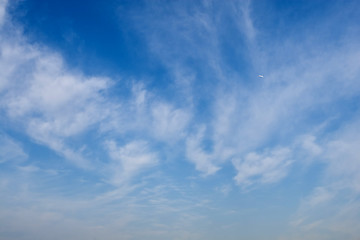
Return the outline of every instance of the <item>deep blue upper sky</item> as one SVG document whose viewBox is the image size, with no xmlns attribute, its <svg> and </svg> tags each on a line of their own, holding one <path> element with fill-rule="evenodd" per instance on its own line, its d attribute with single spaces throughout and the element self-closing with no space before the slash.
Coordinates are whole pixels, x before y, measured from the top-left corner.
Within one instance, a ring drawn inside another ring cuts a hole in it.
<svg viewBox="0 0 360 240">
<path fill-rule="evenodd" d="M 122 11 L 126 11 L 131 12 L 139 8 L 139 2 L 135 4 L 131 1 L 126 2 L 110 1 L 105 2 L 93 1 L 24 1 L 17 4 L 13 16 L 14 20 L 19 22 L 24 28 L 24 33 L 29 37 L 30 41 L 45 44 L 61 51 L 68 62 L 84 69 L 90 73 L 101 73 L 105 71 L 109 72 L 122 73 L 134 75 L 139 74 L 139 69 L 145 71 L 154 72 L 161 71 L 161 67 L 149 59 L 149 52 L 146 46 L 145 40 L 141 33 L 133 31 L 134 26 L 129 16 L 123 16 Z"/>
</svg>

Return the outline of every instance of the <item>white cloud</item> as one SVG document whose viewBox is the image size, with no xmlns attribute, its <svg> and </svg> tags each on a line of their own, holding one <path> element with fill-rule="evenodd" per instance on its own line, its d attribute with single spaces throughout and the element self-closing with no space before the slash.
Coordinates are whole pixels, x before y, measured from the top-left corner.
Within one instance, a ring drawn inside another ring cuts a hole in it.
<svg viewBox="0 0 360 240">
<path fill-rule="evenodd" d="M 253 21 L 251 17 L 252 10 L 251 7 L 251 2 L 253 1 L 247 0 L 246 1 L 238 2 L 233 2 L 234 6 L 233 8 L 235 17 L 237 17 L 237 19 L 242 19 L 236 22 L 239 26 L 239 30 L 243 32 L 249 41 L 252 42 L 256 36 L 257 31 L 253 25 Z"/>
<path fill-rule="evenodd" d="M 41 169 L 39 167 L 32 165 L 28 165 L 26 166 L 20 166 L 17 168 L 21 171 L 31 173 L 37 172 Z"/>
<path fill-rule="evenodd" d="M 108 150 L 109 155 L 112 160 L 108 167 L 110 168 L 107 170 L 111 172 L 110 182 L 116 185 L 120 185 L 128 181 L 142 170 L 155 166 L 158 162 L 158 158 L 157 154 L 151 151 L 147 143 L 143 141 L 134 141 L 127 144 L 123 146 L 118 146 L 115 141 L 107 141 L 106 146 Z"/>
<path fill-rule="evenodd" d="M 311 135 L 307 135 L 303 137 L 302 142 L 302 147 L 308 152 L 313 155 L 318 155 L 322 153 L 322 148 L 315 142 L 316 138 L 316 137 Z"/>
<path fill-rule="evenodd" d="M 131 93 L 130 97 L 117 104 L 106 120 L 101 122 L 101 132 L 111 132 L 115 130 L 119 134 L 131 133 L 135 135 L 140 135 L 144 138 L 150 138 L 155 141 L 159 141 L 167 145 L 171 145 L 185 137 L 191 117 L 191 111 L 187 108 L 176 107 L 175 103 L 160 99 L 141 82 L 137 82 L 133 81 L 131 84 Z"/>
<path fill-rule="evenodd" d="M 276 149 L 268 150 L 261 154 L 254 152 L 249 153 L 242 159 L 235 159 L 232 161 L 234 166 L 238 172 L 234 178 L 237 184 L 245 188 L 254 184 L 255 183 L 272 183 L 278 181 L 287 175 L 288 169 L 292 161 L 290 158 L 291 157 L 290 150 L 286 148 L 278 148 Z"/>
<path fill-rule="evenodd" d="M 30 59 L 34 61 L 34 69 L 20 79 L 13 79 L 19 83 L 17 88 L 8 89 L 5 99 L 7 103 L 6 105 L 8 113 L 11 117 L 25 117 L 40 114 L 43 118 L 48 119 L 56 118 L 57 123 L 53 123 L 56 134 L 62 134 L 65 136 L 75 134 L 92 123 L 89 121 L 94 118 L 96 114 L 90 112 L 99 109 L 92 109 L 97 107 L 101 101 L 101 97 L 98 92 L 105 89 L 109 86 L 106 79 L 98 78 L 89 78 L 85 77 L 80 74 L 73 74 L 64 67 L 61 57 L 51 54 L 45 54 L 36 59 Z M 68 120 L 70 114 L 72 121 Z M 66 129 L 62 125 L 67 125 Z M 96 117 L 93 121 L 97 121 Z"/>
<path fill-rule="evenodd" d="M 333 193 L 327 189 L 323 187 L 316 187 L 313 192 L 306 200 L 306 204 L 311 205 L 309 206 L 313 207 L 317 205 L 328 201 L 332 199 L 333 197 Z"/>
<path fill-rule="evenodd" d="M 326 177 L 333 182 L 340 188 L 350 189 L 360 195 L 360 138 L 358 134 L 360 130 L 360 119 L 356 119 L 345 125 L 338 131 L 336 133 L 331 140 L 326 143 L 325 147 L 324 157 L 328 163 L 328 167 L 326 173 Z"/>
<path fill-rule="evenodd" d="M 214 164 L 214 160 L 215 160 L 213 155 L 204 151 L 202 147 L 202 142 L 204 137 L 205 131 L 205 127 L 201 127 L 198 133 L 187 138 L 186 143 L 186 155 L 189 160 L 190 161 L 195 164 L 196 169 L 200 171 L 206 175 L 210 175 L 213 174 L 219 170 L 221 168 Z"/>
<path fill-rule="evenodd" d="M 358 199 L 360 195 L 360 157 L 360 153 L 359 149 L 360 143 L 360 139 L 357 133 L 359 132 L 359 119 L 356 118 L 341 126 L 336 132 L 328 133 L 327 138 L 320 144 L 314 143 L 315 137 L 313 136 L 305 138 L 304 147 L 311 153 L 315 153 L 317 157 L 324 165 L 324 171 L 321 175 L 319 186 L 315 187 L 311 193 L 303 199 L 300 205 L 294 221 L 296 228 L 300 229 L 300 234 L 318 234 L 317 239 L 328 239 L 327 234 L 342 234 L 348 236 L 348 239 L 357 239 L 359 226 L 358 222 L 359 210 Z M 322 229 L 323 234 L 319 234 L 319 229 Z M 309 142 L 311 144 L 306 147 Z M 313 144 L 316 144 L 315 149 Z"/>
<path fill-rule="evenodd" d="M 231 185 L 229 184 L 225 185 L 223 185 L 219 187 L 216 188 L 216 190 L 220 192 L 224 195 L 226 196 L 233 190 Z"/>
<path fill-rule="evenodd" d="M 24 151 L 19 143 L 7 136 L 0 134 L 0 163 L 2 163 L 10 161 L 16 161 L 23 160 L 27 159 L 28 156 Z"/>
<path fill-rule="evenodd" d="M 149 93 L 146 89 L 144 85 L 140 83 L 134 83 L 132 87 L 132 92 L 134 99 L 134 103 L 136 111 L 143 111 L 147 104 L 147 102 L 149 98 Z"/>
<path fill-rule="evenodd" d="M 68 138 L 81 134 L 91 126 L 105 118 L 112 108 L 111 104 L 106 104 L 106 100 L 101 92 L 109 87 L 110 79 L 95 77 L 88 77 L 78 72 L 71 71 L 63 62 L 62 56 L 40 46 L 28 44 L 18 32 L 6 34 L 0 42 L 1 55 L 0 60 L 1 65 L 0 82 L 0 106 L 11 120 L 19 124 L 29 136 L 38 142 L 49 147 L 77 165 L 83 167 L 90 167 L 90 163 L 82 157 L 79 151 L 68 146 L 67 142 Z"/>
<path fill-rule="evenodd" d="M 0 28 L 3 24 L 5 19 L 6 13 L 7 0 L 0 0 Z"/>
<path fill-rule="evenodd" d="M 183 137 L 185 128 L 186 128 L 190 118 L 189 113 L 184 110 L 180 109 L 174 109 L 171 105 L 164 103 L 154 103 L 152 106 L 153 128 L 154 135 L 161 139 L 167 140 L 168 141 L 172 141 Z"/>
</svg>

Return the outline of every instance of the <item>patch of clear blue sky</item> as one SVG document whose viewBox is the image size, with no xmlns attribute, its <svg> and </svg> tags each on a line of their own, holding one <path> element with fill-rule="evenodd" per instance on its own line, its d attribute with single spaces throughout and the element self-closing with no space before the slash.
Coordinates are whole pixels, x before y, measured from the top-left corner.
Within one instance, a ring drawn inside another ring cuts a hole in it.
<svg viewBox="0 0 360 240">
<path fill-rule="evenodd" d="M 39 1 L 23 1 L 16 4 L 12 15 L 24 28 L 24 33 L 29 37 L 30 41 L 40 42 L 61 51 L 70 66 L 80 67 L 84 71 L 93 74 L 105 73 L 112 74 L 129 74 L 129 76 L 145 77 L 149 74 L 157 75 L 162 70 L 162 66 L 152 59 L 147 47 L 145 39 L 141 33 L 134 31 L 134 26 L 132 22 L 133 12 L 137 11 L 144 4 L 140 1 L 135 2 L 131 1 L 118 1 L 112 0 L 107 2 L 91 1 L 53 1 L 49 2 Z"/>
</svg>

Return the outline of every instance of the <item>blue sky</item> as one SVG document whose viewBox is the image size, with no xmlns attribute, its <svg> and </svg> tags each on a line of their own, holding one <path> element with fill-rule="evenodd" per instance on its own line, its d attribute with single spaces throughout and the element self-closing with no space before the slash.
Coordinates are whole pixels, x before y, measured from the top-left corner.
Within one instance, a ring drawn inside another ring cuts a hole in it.
<svg viewBox="0 0 360 240">
<path fill-rule="evenodd" d="M 356 1 L 168 1 L 82 1 L 0 0 L 0 240 L 55 239 L 211 239 L 263 239 L 286 240 L 357 239 L 360 234 L 360 40 L 360 3 Z"/>
</svg>

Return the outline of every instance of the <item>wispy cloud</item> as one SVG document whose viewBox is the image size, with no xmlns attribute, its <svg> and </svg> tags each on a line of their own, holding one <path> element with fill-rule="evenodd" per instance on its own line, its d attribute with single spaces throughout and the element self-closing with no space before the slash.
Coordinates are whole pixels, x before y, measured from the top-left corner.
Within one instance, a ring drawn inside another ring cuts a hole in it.
<svg viewBox="0 0 360 240">
<path fill-rule="evenodd" d="M 5 19 L 6 12 L 7 0 L 1 0 L 0 3 L 0 27 L 2 26 Z"/>
<path fill-rule="evenodd" d="M 256 182 L 263 183 L 272 183 L 278 181 L 283 178 L 287 174 L 287 170 L 292 161 L 291 160 L 290 150 L 286 148 L 280 148 L 278 149 L 269 150 L 264 153 L 260 154 L 253 152 L 247 154 L 244 159 L 234 159 L 233 163 L 238 172 L 234 179 L 241 186 L 246 187 L 250 186 Z"/>
<path fill-rule="evenodd" d="M 310 154 L 316 154 L 317 159 L 326 164 L 324 176 L 320 184 L 303 200 L 299 208 L 294 221 L 295 226 L 304 230 L 310 234 L 315 234 L 319 228 L 326 229 L 325 233 L 317 236 L 317 239 L 328 239 L 328 233 L 337 234 L 340 232 L 346 235 L 353 240 L 358 233 L 354 228 L 348 228 L 347 224 L 357 222 L 355 215 L 359 213 L 359 207 L 357 203 L 359 196 L 359 176 L 358 172 L 359 168 L 358 139 L 357 133 L 359 124 L 358 117 L 346 124 L 334 133 L 319 146 L 317 143 L 314 147 L 313 137 L 307 137 L 304 141 L 304 147 L 308 150 Z"/>
<path fill-rule="evenodd" d="M 117 185 L 125 183 L 131 179 L 135 174 L 142 170 L 152 166 L 156 165 L 158 161 L 158 157 L 156 153 L 152 152 L 149 148 L 148 143 L 141 141 L 136 141 L 128 143 L 124 146 L 119 146 L 113 141 L 107 141 L 106 144 L 110 156 L 112 160 L 112 162 L 109 167 L 109 171 L 114 172 L 110 175 L 112 176 L 111 182 Z"/>
<path fill-rule="evenodd" d="M 206 175 L 208 175 L 213 174 L 220 169 L 220 168 L 215 165 L 215 157 L 212 153 L 208 153 L 202 149 L 202 142 L 204 137 L 205 129 L 203 126 L 198 132 L 198 133 L 188 138 L 186 144 L 186 155 L 189 160 L 195 164 L 196 169 L 202 172 Z"/>
<path fill-rule="evenodd" d="M 186 135 L 185 131 L 187 126 L 190 119 L 190 115 L 188 111 L 180 109 L 174 109 L 171 105 L 163 103 L 154 103 L 151 110 L 152 111 L 153 123 L 153 134 L 159 138 L 159 139 L 163 139 L 169 141 L 173 139 L 182 138 Z"/>
<path fill-rule="evenodd" d="M 104 100 L 100 91 L 109 87 L 109 80 L 104 78 L 86 77 L 79 73 L 71 72 L 63 63 L 61 56 L 42 47 L 29 44 L 18 33 L 12 34 L 2 31 L 4 37 L 1 42 L 1 56 L 0 60 L 2 64 L 1 89 L 1 98 L 0 103 L 7 116 L 13 121 L 21 124 L 23 129 L 35 140 L 49 147 L 62 155 L 69 160 L 82 167 L 89 167 L 89 163 L 84 159 L 78 151 L 68 146 L 65 139 L 79 134 L 104 118 L 107 114 L 108 108 L 104 107 Z"/>
<path fill-rule="evenodd" d="M 24 151 L 20 143 L 19 143 L 7 136 L 2 134 L 0 134 L 0 163 L 2 163 L 10 161 L 20 161 L 25 160 L 29 157 L 28 156 Z"/>
</svg>

